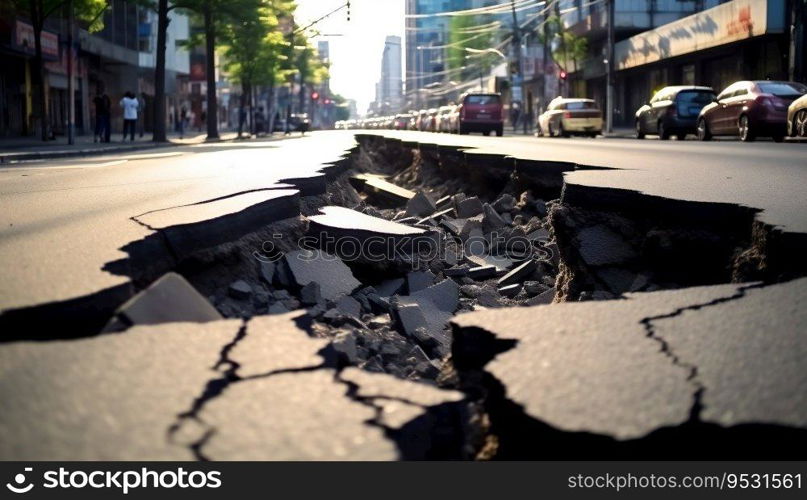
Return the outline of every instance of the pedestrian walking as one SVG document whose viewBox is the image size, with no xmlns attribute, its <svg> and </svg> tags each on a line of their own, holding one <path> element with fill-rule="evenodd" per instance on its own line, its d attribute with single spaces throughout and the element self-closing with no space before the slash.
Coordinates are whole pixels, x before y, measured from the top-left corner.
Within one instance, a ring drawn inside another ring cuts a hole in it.
<svg viewBox="0 0 807 500">
<path fill-rule="evenodd" d="M 180 110 L 179 115 L 177 122 L 177 129 L 179 133 L 180 139 L 184 139 L 184 133 L 186 124 L 188 117 L 188 111 L 186 107 L 182 106 Z"/>
<path fill-rule="evenodd" d="M 124 120 L 123 129 L 123 141 L 125 141 L 127 132 L 130 136 L 131 141 L 134 141 L 135 131 L 138 113 L 138 102 L 135 96 L 132 92 L 126 92 L 125 96 L 120 102 L 121 107 L 123 108 L 123 116 Z"/>
<path fill-rule="evenodd" d="M 93 100 L 96 112 L 96 118 L 94 138 L 94 142 L 110 142 L 111 132 L 110 124 L 111 120 L 111 100 L 107 94 L 103 92 L 103 88 L 99 85 L 97 89 L 96 94 Z"/>
</svg>

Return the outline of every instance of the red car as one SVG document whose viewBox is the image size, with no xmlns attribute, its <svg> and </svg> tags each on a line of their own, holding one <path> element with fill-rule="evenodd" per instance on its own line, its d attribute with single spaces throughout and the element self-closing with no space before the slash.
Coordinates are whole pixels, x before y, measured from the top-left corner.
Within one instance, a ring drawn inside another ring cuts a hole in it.
<svg viewBox="0 0 807 500">
<path fill-rule="evenodd" d="M 795 100 L 807 92 L 807 86 L 797 82 L 777 81 L 740 81 L 729 86 L 720 93 L 715 100 L 702 109 L 697 121 L 697 134 L 699 139 L 705 141 L 710 140 L 713 136 L 726 135 L 737 135 L 743 141 L 753 141 L 756 137 L 771 136 L 775 142 L 781 142 L 786 135 L 788 106 Z"/>
<path fill-rule="evenodd" d="M 467 134 L 471 132 L 481 132 L 488 136 L 494 130 L 497 136 L 502 136 L 504 124 L 503 118 L 501 96 L 495 93 L 468 93 L 461 98 L 461 102 L 459 106 L 459 134 Z"/>
</svg>

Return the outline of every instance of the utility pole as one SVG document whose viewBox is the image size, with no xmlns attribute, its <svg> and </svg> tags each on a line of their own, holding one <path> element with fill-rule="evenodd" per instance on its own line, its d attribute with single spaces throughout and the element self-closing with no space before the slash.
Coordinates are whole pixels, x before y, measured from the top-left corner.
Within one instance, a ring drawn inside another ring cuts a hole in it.
<svg viewBox="0 0 807 500">
<path fill-rule="evenodd" d="M 527 130 L 528 126 L 526 118 L 526 110 L 527 108 L 524 102 L 526 95 L 522 69 L 522 60 L 521 53 L 522 49 L 521 44 L 520 28 L 518 24 L 518 20 L 515 5 L 515 0 L 511 0 L 511 9 L 513 20 L 513 48 L 515 52 L 515 59 L 517 67 L 517 71 L 516 76 L 520 83 L 521 103 L 521 114 L 523 118 L 523 131 L 525 135 L 529 131 Z"/>
<path fill-rule="evenodd" d="M 614 91 L 614 82 L 615 78 L 614 71 L 614 52 L 615 36 L 614 17 L 615 0 L 608 0 L 607 7 L 607 50 L 606 73 L 606 129 L 607 133 L 613 133 Z"/>
<path fill-rule="evenodd" d="M 73 45 L 74 41 L 73 37 L 74 25 L 74 9 L 73 0 L 68 0 L 67 4 L 68 14 L 67 53 L 68 105 L 68 115 L 67 132 L 68 144 L 72 146 L 75 142 L 75 80 L 74 75 L 75 71 L 73 57 Z"/>
</svg>

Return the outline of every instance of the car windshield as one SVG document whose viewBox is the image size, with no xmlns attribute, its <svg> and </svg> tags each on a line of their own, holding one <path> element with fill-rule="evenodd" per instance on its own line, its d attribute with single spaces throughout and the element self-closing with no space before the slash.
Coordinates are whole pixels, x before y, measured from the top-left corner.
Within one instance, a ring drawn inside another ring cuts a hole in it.
<svg viewBox="0 0 807 500">
<path fill-rule="evenodd" d="M 594 109 L 598 109 L 596 103 L 592 102 L 584 101 L 574 101 L 566 103 L 566 110 L 581 110 Z"/>
<path fill-rule="evenodd" d="M 680 91 L 677 97 L 678 102 L 690 104 L 700 104 L 704 105 L 710 103 L 714 99 L 715 95 L 712 91 L 700 91 L 692 90 L 690 91 Z"/>
<path fill-rule="evenodd" d="M 807 93 L 807 87 L 799 83 L 791 82 L 759 82 L 757 85 L 761 92 L 771 94 L 782 97 L 785 96 L 799 96 Z"/>
<path fill-rule="evenodd" d="M 499 104 L 499 96 L 493 95 L 474 95 L 466 97 L 465 104 L 476 105 L 482 105 Z"/>
</svg>

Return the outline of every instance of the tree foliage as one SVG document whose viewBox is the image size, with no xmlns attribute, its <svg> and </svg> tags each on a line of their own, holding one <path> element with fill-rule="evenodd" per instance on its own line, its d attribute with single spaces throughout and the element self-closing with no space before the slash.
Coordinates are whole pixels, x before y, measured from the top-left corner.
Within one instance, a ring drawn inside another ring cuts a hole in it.
<svg viewBox="0 0 807 500">
<path fill-rule="evenodd" d="M 588 47 L 586 38 L 578 36 L 566 30 L 561 18 L 557 16 L 552 16 L 546 20 L 547 25 L 545 33 L 541 34 L 542 42 L 550 44 L 552 56 L 556 63 L 568 72 L 574 72 L 581 68 L 587 54 Z"/>
<path fill-rule="evenodd" d="M 478 28 L 489 25 L 490 17 L 486 16 L 465 15 L 451 18 L 447 48 L 447 69 L 454 70 L 470 64 L 475 65 L 474 69 L 462 72 L 458 77 L 469 77 L 480 72 L 488 72 L 498 56 L 491 54 L 474 54 L 465 49 L 480 50 L 490 49 L 495 45 L 494 32 Z"/>
</svg>

